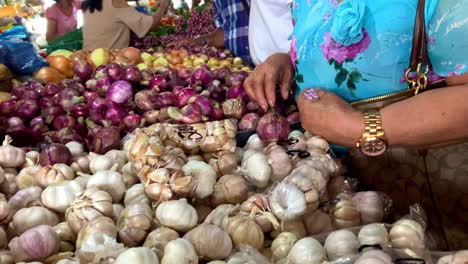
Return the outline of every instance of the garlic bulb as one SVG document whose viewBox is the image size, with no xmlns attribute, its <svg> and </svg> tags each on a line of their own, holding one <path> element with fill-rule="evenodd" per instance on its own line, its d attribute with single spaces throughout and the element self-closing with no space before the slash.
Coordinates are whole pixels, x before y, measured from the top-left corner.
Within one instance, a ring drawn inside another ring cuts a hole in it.
<svg viewBox="0 0 468 264">
<path fill-rule="evenodd" d="M 204 199 L 212 194 L 214 190 L 214 186 L 216 182 L 217 178 L 216 172 L 211 165 L 201 161 L 190 160 L 182 167 L 183 171 L 186 176 L 192 176 L 194 180 L 193 190 L 194 194 L 194 198 Z"/>
<path fill-rule="evenodd" d="M 90 158 L 90 162 L 89 167 L 92 174 L 95 174 L 100 171 L 106 171 L 114 169 L 117 169 L 116 163 L 109 157 L 108 157 L 104 155 L 99 155 L 95 153 L 89 153 Z"/>
<path fill-rule="evenodd" d="M 425 248 L 425 241 L 424 230 L 422 226 L 417 222 L 413 220 L 403 219 L 396 222 L 391 229 L 389 233 L 389 238 L 392 246 L 396 248 L 405 249 L 421 249 Z"/>
<path fill-rule="evenodd" d="M 288 255 L 292 247 L 299 239 L 297 235 L 293 233 L 289 232 L 282 232 L 274 239 L 271 246 L 272 254 L 272 260 L 275 262 L 286 258 Z"/>
<path fill-rule="evenodd" d="M 185 235 L 183 238 L 191 242 L 199 256 L 203 260 L 219 260 L 227 258 L 231 254 L 232 248 L 232 243 L 231 239 L 227 233 L 216 225 L 208 224 L 205 223 L 193 229 L 187 233 Z"/>
<path fill-rule="evenodd" d="M 380 245 L 383 247 L 387 245 L 388 243 L 388 233 L 386 227 L 382 224 L 375 223 L 373 224 L 369 224 L 361 228 L 360 232 L 359 230 L 358 238 L 360 245 Z"/>
<path fill-rule="evenodd" d="M 117 222 L 120 217 L 121 214 L 124 209 L 124 206 L 120 204 L 114 204 L 112 205 L 113 211 L 112 219 L 116 222 Z"/>
<path fill-rule="evenodd" d="M 453 262 L 454 255 L 446 255 L 448 256 L 444 256 L 440 258 L 437 262 L 437 264 L 452 264 Z"/>
<path fill-rule="evenodd" d="M 60 243 L 59 244 L 60 252 L 69 251 L 74 251 L 75 248 L 74 248 L 77 237 L 70 227 L 67 222 L 63 222 L 54 226 L 54 231 L 55 230 L 59 238 Z"/>
<path fill-rule="evenodd" d="M 319 150 L 324 154 L 326 154 L 327 153 L 329 149 L 329 145 L 327 141 L 321 137 L 319 136 L 312 136 L 311 138 L 307 139 L 307 146 L 308 150 L 312 152 L 315 151 Z"/>
<path fill-rule="evenodd" d="M 39 260 L 51 255 L 57 252 L 59 245 L 59 240 L 58 236 L 52 227 L 47 225 L 39 225 L 24 232 L 21 236 L 13 238 L 8 245 L 11 250 L 11 252 L 14 257 L 16 262 L 25 261 Z"/>
<path fill-rule="evenodd" d="M 119 240 L 127 246 L 134 247 L 140 244 L 140 242 L 144 241 L 152 226 L 153 214 L 151 209 L 148 204 L 141 203 L 138 203 L 127 206 L 122 212 L 118 221 L 117 226 L 119 236 Z"/>
<path fill-rule="evenodd" d="M 237 156 L 236 153 L 228 152 L 220 154 L 216 159 L 212 159 L 212 161 L 210 161 L 210 165 L 212 165 L 215 169 L 219 175 L 225 175 L 234 173 L 236 169 L 238 164 L 237 160 Z"/>
<path fill-rule="evenodd" d="M 118 171 L 122 171 L 123 166 L 127 163 L 127 158 L 124 150 L 117 150 L 113 149 L 115 150 L 111 150 L 106 153 L 105 152 L 105 156 L 111 159 L 114 163 L 118 165 L 116 169 Z"/>
<path fill-rule="evenodd" d="M 125 183 L 121 174 L 117 172 L 113 171 L 99 171 L 89 178 L 87 185 L 87 188 L 96 187 L 101 190 L 105 191 L 112 196 L 112 201 L 115 203 L 119 202 L 122 198 L 126 190 Z"/>
<path fill-rule="evenodd" d="M 213 260 L 215 261 L 211 261 L 206 264 L 227 264 L 227 262 L 218 260 Z"/>
<path fill-rule="evenodd" d="M 44 190 L 41 195 L 41 200 L 43 205 L 48 208 L 55 211 L 60 213 L 64 213 L 71 203 L 77 194 L 81 193 L 83 191 L 83 187 L 75 181 L 64 181 L 59 183 L 50 185 L 46 188 Z"/>
<path fill-rule="evenodd" d="M 132 164 L 131 162 L 127 162 L 122 168 L 122 175 L 127 188 L 128 189 L 134 185 L 140 182 L 139 178 L 137 176 L 134 172 L 132 168 Z"/>
<path fill-rule="evenodd" d="M 0 250 L 0 263 L 5 264 L 15 264 L 15 261 L 13 256 L 10 251 L 4 250 Z"/>
<path fill-rule="evenodd" d="M 222 228 L 222 229 L 226 229 L 227 225 L 229 221 L 229 218 L 239 211 L 239 206 L 235 206 L 231 204 L 222 204 L 224 205 L 220 205 L 213 210 L 211 212 L 206 218 L 205 223 L 213 224 L 218 226 Z"/>
<path fill-rule="evenodd" d="M 90 166 L 90 157 L 88 156 L 82 156 L 84 157 L 79 157 L 74 160 L 70 165 L 74 172 L 89 173 L 91 173 Z"/>
<path fill-rule="evenodd" d="M 306 140 L 307 140 L 305 136 L 301 131 L 297 130 L 293 131 L 291 131 L 288 137 L 291 143 L 291 145 L 289 145 L 287 149 L 290 150 L 295 150 L 306 151 L 307 149 L 307 145 Z"/>
<path fill-rule="evenodd" d="M 383 202 L 381 196 L 377 192 L 371 191 L 365 192 L 358 192 L 353 196 L 353 200 L 359 212 L 360 212 L 361 224 L 375 223 L 382 222 L 384 215 L 384 207 Z"/>
<path fill-rule="evenodd" d="M 339 229 L 343 228 L 347 228 L 359 225 L 360 221 L 360 215 L 354 203 L 349 196 L 343 195 L 339 200 L 335 206 L 333 210 L 333 223 L 335 227 Z"/>
<path fill-rule="evenodd" d="M 8 241 L 6 232 L 5 231 L 1 226 L 0 228 L 0 249 L 4 249 L 6 246 Z"/>
<path fill-rule="evenodd" d="M 468 251 L 466 250 L 461 250 L 463 251 L 459 251 L 454 255 L 453 262 L 452 264 L 463 264 L 467 263 L 468 259 Z"/>
<path fill-rule="evenodd" d="M 159 264 L 158 258 L 157 257 L 155 253 L 149 249 L 145 247 L 135 247 L 137 248 L 132 248 L 128 249 L 119 255 L 117 259 L 115 260 L 114 264 L 127 264 L 131 263 L 146 264 Z"/>
<path fill-rule="evenodd" d="M 42 225 L 47 225 L 54 226 L 60 222 L 56 214 L 46 208 L 37 206 L 34 206 L 29 208 L 24 208 L 20 210 L 14 214 L 12 222 L 12 226 L 16 233 L 19 235 L 34 227 Z"/>
<path fill-rule="evenodd" d="M 274 189 L 271 193 L 270 202 L 271 209 L 275 216 L 284 221 L 295 219 L 299 218 L 304 215 L 306 208 L 306 201 L 304 193 L 299 190 L 295 185 L 287 183 L 279 183 Z"/>
<path fill-rule="evenodd" d="M 198 264 L 198 257 L 194 247 L 188 240 L 179 238 L 169 242 L 164 249 L 164 255 L 162 259 L 161 264 Z"/>
<path fill-rule="evenodd" d="M 79 232 L 77 238 L 76 246 L 77 250 L 81 250 L 81 248 L 91 241 L 104 241 L 108 237 L 113 239 L 117 238 L 117 229 L 113 221 L 107 217 L 101 216 L 92 220 L 83 228 Z"/>
<path fill-rule="evenodd" d="M 289 264 L 322 264 L 322 262 L 326 261 L 326 255 L 325 250 L 319 242 L 313 238 L 307 237 L 308 238 L 303 238 L 296 242 L 289 252 L 287 259 Z"/>
<path fill-rule="evenodd" d="M 321 210 L 316 210 L 312 212 L 307 212 L 304 216 L 304 224 L 308 234 L 311 235 L 316 235 L 333 231 L 333 228 L 332 221 L 329 215 L 325 213 Z"/>
<path fill-rule="evenodd" d="M 161 260 L 164 254 L 164 249 L 167 244 L 171 241 L 180 238 L 178 233 L 175 231 L 169 228 L 163 227 L 161 227 L 154 230 L 150 233 L 148 235 L 143 245 L 145 247 L 152 249 L 157 255 L 159 260 Z"/>
<path fill-rule="evenodd" d="M 304 238 L 307 234 L 307 232 L 303 222 L 302 218 L 297 218 L 299 219 L 295 219 L 286 221 L 282 221 L 279 229 L 273 231 L 270 235 L 274 238 L 275 238 L 282 232 L 288 232 L 296 234 L 299 238 Z"/>
<path fill-rule="evenodd" d="M 297 187 L 305 193 L 306 197 L 308 196 L 307 191 L 315 189 L 318 193 L 319 197 L 321 201 L 328 201 L 326 186 L 327 187 L 328 176 L 321 170 L 311 166 L 305 164 L 295 168 L 285 180 L 287 182 L 295 184 Z M 311 203 L 313 205 L 318 202 L 317 201 L 308 201 L 308 207 L 311 207 Z M 317 208 L 315 205 L 313 209 Z"/>
<path fill-rule="evenodd" d="M 197 203 L 193 204 L 193 205 L 197 212 L 198 218 L 198 223 L 203 223 L 208 215 L 210 214 L 213 209 L 211 206 L 205 204 Z"/>
<path fill-rule="evenodd" d="M 247 141 L 245 146 L 244 149 L 258 151 L 260 152 L 264 150 L 265 147 L 262 140 L 259 138 L 257 134 L 253 134 L 253 135 L 249 137 L 248 141 Z"/>
<path fill-rule="evenodd" d="M 155 215 L 156 215 L 156 220 L 163 226 L 168 227 L 180 232 L 185 232 L 193 228 L 197 224 L 198 218 L 196 210 L 188 203 L 186 199 L 181 199 L 179 200 L 167 201 L 162 203 L 157 207 Z"/>
<path fill-rule="evenodd" d="M 239 247 L 239 252 L 237 252 L 230 257 L 229 258 L 227 262 L 229 264 L 270 264 L 270 263 L 266 257 L 261 254 L 258 250 L 247 245 L 242 245 L 244 246 Z"/>
<path fill-rule="evenodd" d="M 76 196 L 65 213 L 65 217 L 67 222 L 75 233 L 77 233 L 92 220 L 98 217 L 103 216 L 107 216 L 111 217 L 113 215 L 112 198 L 107 192 L 98 189 L 94 187 L 90 187 L 80 194 Z"/>
<path fill-rule="evenodd" d="M 343 230 L 334 231 L 328 235 L 325 241 L 324 247 L 326 251 L 328 258 L 330 261 L 347 258 L 352 258 L 358 254 L 358 250 L 360 245 L 354 233 L 348 230 L 343 229 Z"/>
<path fill-rule="evenodd" d="M 7 223 L 11 221 L 11 218 L 13 214 L 14 209 L 10 208 L 10 206 L 4 195 L 1 192 L 0 195 L 0 223 Z"/>
<path fill-rule="evenodd" d="M 41 187 L 33 186 L 31 187 L 20 190 L 12 197 L 10 199 L 8 202 L 11 208 L 15 210 L 19 210 L 23 208 L 32 206 L 36 205 L 40 205 L 40 199 L 42 191 Z"/>
<path fill-rule="evenodd" d="M 126 191 L 124 199 L 124 205 L 127 206 L 138 203 L 143 203 L 149 205 L 150 205 L 150 201 L 148 197 L 146 195 L 145 190 L 143 184 L 135 184 Z"/>
<path fill-rule="evenodd" d="M 268 162 L 267 157 L 262 153 L 254 150 L 248 149 L 244 154 L 241 165 L 241 171 L 244 176 L 251 184 L 258 188 L 266 188 L 271 178 L 272 170 Z"/>
<path fill-rule="evenodd" d="M 275 143 L 271 143 L 265 148 L 265 153 L 268 159 L 268 162 L 272 170 L 271 181 L 282 181 L 292 171 L 293 167 L 292 161 L 290 157 L 283 148 Z"/>
<path fill-rule="evenodd" d="M 230 218 L 226 227 L 226 230 L 231 237 L 234 245 L 237 246 L 244 244 L 249 245 L 255 248 L 259 249 L 263 247 L 264 240 L 264 236 L 263 231 L 259 225 L 251 218 L 247 216 L 242 215 L 238 215 Z"/>
<path fill-rule="evenodd" d="M 68 180 L 72 180 L 75 178 L 75 174 L 72 168 L 65 164 L 55 164 L 51 166 L 46 166 L 41 169 L 35 176 L 37 183 L 42 187 L 46 187 L 50 185 L 55 183 L 59 183 Z"/>
<path fill-rule="evenodd" d="M 18 186 L 16 182 L 17 177 L 16 174 L 9 173 L 5 172 L 5 176 L 3 182 L 0 183 L 0 192 L 8 196 L 12 196 L 13 195 L 18 191 Z"/>
<path fill-rule="evenodd" d="M 36 180 L 35 176 L 38 172 L 42 170 L 42 166 L 38 165 L 33 165 L 22 169 L 16 177 L 16 183 L 18 187 L 18 188 L 23 189 L 34 186 L 38 186 L 38 182 Z"/>
<path fill-rule="evenodd" d="M 84 155 L 84 149 L 82 144 L 74 141 L 71 141 L 64 145 L 69 149 L 69 150 L 72 155 L 73 159 L 74 158 L 80 157 Z"/>
<path fill-rule="evenodd" d="M 214 192 L 211 197 L 211 201 L 213 206 L 217 206 L 221 204 L 238 204 L 244 202 L 248 197 L 248 187 L 246 181 L 240 176 L 236 176 L 227 174 L 221 177 L 215 185 L 214 188 Z"/>
<path fill-rule="evenodd" d="M 378 250 L 369 250 L 371 251 L 367 251 L 360 256 L 354 263 L 357 264 L 392 264 L 394 263 L 389 255 L 388 256 L 385 252 Z"/>
</svg>

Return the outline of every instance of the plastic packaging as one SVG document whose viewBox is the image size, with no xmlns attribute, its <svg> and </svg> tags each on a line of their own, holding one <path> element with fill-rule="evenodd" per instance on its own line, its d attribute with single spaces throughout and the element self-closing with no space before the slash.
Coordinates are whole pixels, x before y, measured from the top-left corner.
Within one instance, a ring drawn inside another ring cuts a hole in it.
<svg viewBox="0 0 468 264">
<path fill-rule="evenodd" d="M 269 262 L 267 258 L 266 258 L 259 252 L 254 248 L 250 246 L 249 246 L 244 245 L 240 246 L 239 251 L 235 253 L 230 257 L 229 258 L 227 262 L 229 264 L 271 264 L 271 262 Z"/>
<path fill-rule="evenodd" d="M 37 71 L 41 68 L 48 65 L 48 64 L 43 58 L 39 56 L 31 43 L 25 41 L 17 40 L 0 40 L 0 51 L 5 54 L 3 63 L 14 73 L 18 75 L 30 75 Z M 4 52 L 6 48 L 7 52 Z"/>
<path fill-rule="evenodd" d="M 29 37 L 26 27 L 22 26 L 15 26 L 5 31 L 1 34 L 0 35 L 0 40 L 11 40 L 15 39 L 22 40 L 27 40 Z"/>
</svg>

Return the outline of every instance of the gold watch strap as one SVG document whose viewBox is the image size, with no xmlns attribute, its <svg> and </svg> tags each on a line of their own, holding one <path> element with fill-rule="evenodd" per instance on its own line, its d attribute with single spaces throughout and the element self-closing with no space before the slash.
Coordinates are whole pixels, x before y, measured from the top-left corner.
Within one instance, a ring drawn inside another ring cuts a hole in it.
<svg viewBox="0 0 468 264">
<path fill-rule="evenodd" d="M 364 113 L 364 124 L 365 122 L 364 132 L 362 138 L 370 138 L 372 139 L 383 138 L 385 133 L 382 127 L 382 123 L 381 116 L 380 112 L 377 110 L 369 110 Z"/>
</svg>

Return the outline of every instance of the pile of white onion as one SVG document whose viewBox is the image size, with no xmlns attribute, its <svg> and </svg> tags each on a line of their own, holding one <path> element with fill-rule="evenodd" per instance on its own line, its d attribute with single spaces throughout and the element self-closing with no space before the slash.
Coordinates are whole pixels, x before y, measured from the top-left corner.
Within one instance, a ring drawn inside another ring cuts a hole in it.
<svg viewBox="0 0 468 264">
<path fill-rule="evenodd" d="M 191 264 L 205 262 L 214 264 L 229 263 L 320 263 L 327 258 L 330 250 L 315 242 L 310 236 L 343 228 L 382 221 L 384 210 L 382 198 L 375 192 L 352 193 L 345 183 L 339 165 L 328 154 L 328 143 L 321 138 L 296 131 L 291 132 L 289 144 L 262 143 L 255 134 L 250 138 L 246 147 L 236 153 L 227 151 L 199 152 L 210 147 L 209 142 L 202 148 L 196 145 L 179 148 L 166 137 L 137 133 L 126 141 L 121 150 L 112 150 L 103 155 L 83 152 L 83 146 L 73 141 L 66 145 L 72 155 L 72 164 L 39 165 L 39 152 L 33 151 L 27 152 L 7 144 L 0 146 L 0 263 L 6 264 L 33 261 L 40 263 L 136 263 Z M 415 234 L 400 230 L 391 240 L 401 247 L 413 247 L 404 236 Z M 321 208 L 320 203 L 337 200 L 329 211 Z M 353 248 L 331 256 L 357 255 Z M 303 256 L 316 249 L 326 255 Z M 222 135 L 213 133 L 213 140 L 222 139 Z M 338 235 L 335 240 L 342 241 Z"/>
</svg>

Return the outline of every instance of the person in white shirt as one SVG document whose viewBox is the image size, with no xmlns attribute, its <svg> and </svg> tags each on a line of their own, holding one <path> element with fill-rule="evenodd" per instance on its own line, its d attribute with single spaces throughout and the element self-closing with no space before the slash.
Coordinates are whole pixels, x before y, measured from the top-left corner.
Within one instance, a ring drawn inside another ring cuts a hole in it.
<svg viewBox="0 0 468 264">
<path fill-rule="evenodd" d="M 253 63 L 257 65 L 263 62 L 271 55 L 278 53 L 287 53 L 290 48 L 289 36 L 293 30 L 292 17 L 290 5 L 292 4 L 292 0 L 252 0 L 250 9 L 249 28 L 249 45 L 250 53 Z"/>
</svg>

